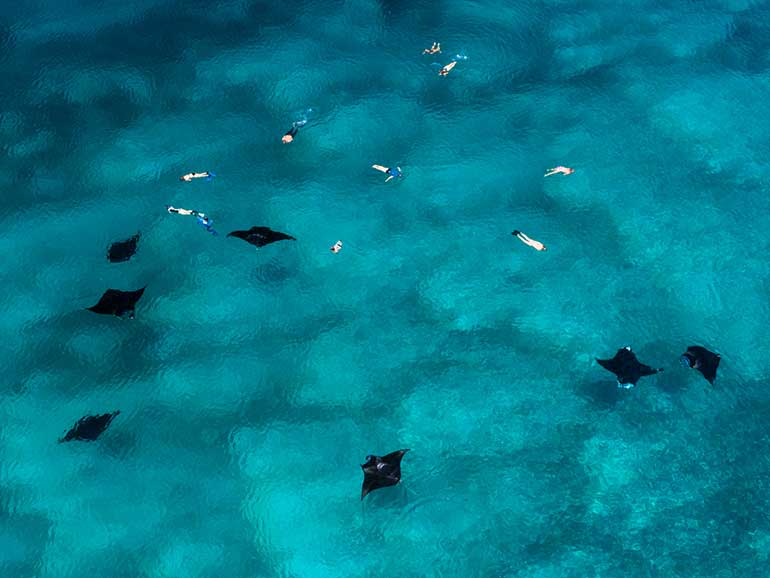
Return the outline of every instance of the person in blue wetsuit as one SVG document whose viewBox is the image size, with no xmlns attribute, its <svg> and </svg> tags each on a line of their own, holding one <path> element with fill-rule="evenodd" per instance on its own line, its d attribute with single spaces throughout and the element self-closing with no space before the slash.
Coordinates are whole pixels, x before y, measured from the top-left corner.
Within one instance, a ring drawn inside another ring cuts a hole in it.
<svg viewBox="0 0 770 578">
<path fill-rule="evenodd" d="M 201 225 L 210 233 L 216 236 L 218 233 L 212 228 L 213 224 L 213 220 L 209 217 L 202 213 L 196 212 L 197 222 Z"/>
<path fill-rule="evenodd" d="M 388 175 L 388 177 L 385 182 L 389 181 L 395 177 L 402 178 L 402 173 L 400 167 L 393 168 L 389 168 L 376 164 L 371 167 Z"/>
</svg>

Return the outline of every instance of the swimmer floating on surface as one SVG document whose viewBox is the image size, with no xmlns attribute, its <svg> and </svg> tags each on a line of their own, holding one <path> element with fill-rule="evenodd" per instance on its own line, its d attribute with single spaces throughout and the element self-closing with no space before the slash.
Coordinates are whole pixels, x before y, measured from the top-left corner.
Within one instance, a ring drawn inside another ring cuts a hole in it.
<svg viewBox="0 0 770 578">
<path fill-rule="evenodd" d="M 196 211 L 184 209 L 182 208 L 176 208 L 172 206 L 166 206 L 167 211 L 170 213 L 174 213 L 184 215 L 192 215 L 196 214 Z"/>
<path fill-rule="evenodd" d="M 289 129 L 282 138 L 282 143 L 287 144 L 293 142 L 294 138 L 297 134 L 300 127 L 304 126 L 307 122 L 306 120 L 302 120 L 293 123 L 291 129 Z"/>
<path fill-rule="evenodd" d="M 562 174 L 567 175 L 574 173 L 574 169 L 567 167 L 562 166 L 558 166 L 548 170 L 543 177 L 547 177 L 558 173 Z"/>
<path fill-rule="evenodd" d="M 515 229 L 512 233 L 513 236 L 515 236 L 525 244 L 534 248 L 538 251 L 547 251 L 547 247 L 538 241 L 534 240 L 530 238 L 525 234 Z"/>
<path fill-rule="evenodd" d="M 421 54 L 434 54 L 439 53 L 441 52 L 440 43 L 433 42 L 432 47 L 428 49 L 424 49 L 423 53 Z"/>
<path fill-rule="evenodd" d="M 184 215 L 191 215 L 196 217 L 198 223 L 206 229 L 206 231 L 216 236 L 218 234 L 212 227 L 214 221 L 204 214 L 194 210 L 189 210 L 181 208 L 176 208 L 172 206 L 166 206 L 167 211 L 170 213 L 174 213 Z"/>
<path fill-rule="evenodd" d="M 448 75 L 449 72 L 455 67 L 457 63 L 456 61 L 452 61 L 441 69 L 438 74 L 442 76 Z"/>
<path fill-rule="evenodd" d="M 194 179 L 203 178 L 207 180 L 211 180 L 216 175 L 213 173 L 206 171 L 207 172 L 195 173 L 189 173 L 184 175 L 180 177 L 180 180 L 187 182 L 191 182 Z"/>
<path fill-rule="evenodd" d="M 313 112 L 313 108 L 309 108 L 302 112 L 297 115 L 301 119 L 292 123 L 292 127 L 284 134 L 281 140 L 283 144 L 287 144 L 293 142 L 294 139 L 298 132 L 299 128 L 303 127 L 308 121 L 308 116 Z"/>
<path fill-rule="evenodd" d="M 340 252 L 342 248 L 342 241 L 338 240 L 334 245 L 330 247 L 331 252 L 335 253 L 335 254 Z"/>
<path fill-rule="evenodd" d="M 386 183 L 395 177 L 402 177 L 402 173 L 400 167 L 395 168 L 397 169 L 389 168 L 376 164 L 371 167 L 390 176 L 385 181 Z"/>
</svg>

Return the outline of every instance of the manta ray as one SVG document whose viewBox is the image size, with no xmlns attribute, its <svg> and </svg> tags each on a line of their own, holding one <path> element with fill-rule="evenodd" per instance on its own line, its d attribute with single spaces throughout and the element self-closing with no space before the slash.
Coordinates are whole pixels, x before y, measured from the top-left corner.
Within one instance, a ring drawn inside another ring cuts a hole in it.
<svg viewBox="0 0 770 578">
<path fill-rule="evenodd" d="M 600 365 L 617 376 L 618 387 L 630 388 L 635 386 L 640 377 L 652 375 L 664 370 L 662 369 L 654 369 L 647 365 L 640 363 L 635 355 L 632 351 L 630 346 L 619 349 L 612 359 L 595 359 Z"/>
<path fill-rule="evenodd" d="M 721 356 L 706 349 L 700 346 L 689 346 L 686 351 L 680 358 L 680 362 L 686 366 L 695 369 L 700 372 L 709 383 L 713 385 L 716 378 L 717 369 L 721 360 Z"/>
<path fill-rule="evenodd" d="M 137 245 L 141 235 L 138 232 L 137 234 L 123 241 L 112 243 L 108 250 L 107 257 L 110 262 L 123 262 L 129 260 L 135 253 L 137 249 Z"/>
<path fill-rule="evenodd" d="M 134 316 L 135 305 L 142 296 L 146 287 L 133 291 L 124 291 L 112 289 L 108 289 L 102 296 L 97 304 L 87 309 L 91 311 L 100 314 L 111 314 L 123 318 L 127 317 L 131 320 Z"/>
<path fill-rule="evenodd" d="M 362 488 L 361 499 L 373 490 L 398 484 L 401 478 L 400 464 L 403 456 L 410 449 L 402 449 L 386 455 L 382 457 L 371 455 L 366 456 L 366 463 L 360 466 L 364 473 L 364 479 Z"/>
<path fill-rule="evenodd" d="M 118 410 L 114 412 L 100 415 L 82 417 L 59 441 L 59 443 L 73 441 L 94 441 L 105 431 L 112 421 L 121 411 Z"/>
<path fill-rule="evenodd" d="M 259 227 L 255 226 L 247 230 L 239 230 L 231 232 L 226 236 L 231 237 L 237 237 L 259 248 L 269 244 L 283 240 L 296 240 L 294 237 L 280 232 L 274 231 L 267 227 Z"/>
</svg>

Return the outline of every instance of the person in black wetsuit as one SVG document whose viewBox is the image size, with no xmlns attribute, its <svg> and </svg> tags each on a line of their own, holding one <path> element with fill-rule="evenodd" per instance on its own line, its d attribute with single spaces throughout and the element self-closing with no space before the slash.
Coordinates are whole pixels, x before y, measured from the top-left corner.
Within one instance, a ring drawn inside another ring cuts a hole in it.
<svg viewBox="0 0 770 578">
<path fill-rule="evenodd" d="M 304 126 L 307 121 L 303 120 L 302 121 L 294 122 L 290 130 L 286 132 L 282 139 L 282 143 L 287 144 L 293 142 L 294 138 L 297 134 L 300 127 Z"/>
</svg>

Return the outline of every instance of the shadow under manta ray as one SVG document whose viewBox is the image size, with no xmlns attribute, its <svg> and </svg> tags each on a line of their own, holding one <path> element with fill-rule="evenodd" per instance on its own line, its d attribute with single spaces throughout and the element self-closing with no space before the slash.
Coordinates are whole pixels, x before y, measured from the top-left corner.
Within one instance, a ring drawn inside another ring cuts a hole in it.
<svg viewBox="0 0 770 578">
<path fill-rule="evenodd" d="M 59 443 L 71 441 L 94 441 L 105 431 L 112 421 L 121 411 L 117 410 L 115 412 L 100 415 L 83 417 L 67 432 L 63 438 L 59 439 Z"/>
<path fill-rule="evenodd" d="M 361 466 L 364 473 L 364 479 L 362 487 L 361 500 L 370 492 L 380 488 L 396 485 L 400 482 L 401 476 L 400 464 L 403 456 L 410 449 L 402 449 L 386 455 L 382 457 L 371 455 L 367 456 L 367 462 Z"/>
<path fill-rule="evenodd" d="M 147 286 L 135 291 L 124 291 L 112 289 L 108 289 L 102 296 L 97 304 L 86 309 L 99 314 L 111 314 L 123 318 L 127 317 L 130 319 L 134 318 L 135 305 L 142 296 Z"/>
<path fill-rule="evenodd" d="M 140 233 L 137 234 L 123 241 L 112 243 L 108 250 L 107 257 L 110 262 L 123 262 L 129 260 L 135 253 L 137 249 L 137 245 L 140 238 Z"/>
<path fill-rule="evenodd" d="M 294 237 L 280 232 L 274 231 L 267 227 L 259 227 L 255 226 L 247 230 L 239 230 L 231 232 L 226 236 L 231 237 L 237 237 L 259 248 L 260 247 L 282 240 L 296 240 Z"/>
<path fill-rule="evenodd" d="M 654 369 L 649 366 L 639 362 L 636 356 L 632 351 L 630 345 L 619 349 L 612 359 L 595 359 L 600 365 L 617 376 L 618 387 L 629 388 L 635 386 L 640 377 L 656 374 L 664 369 Z"/>
<path fill-rule="evenodd" d="M 686 366 L 695 369 L 700 372 L 709 383 L 713 385 L 716 377 L 716 373 L 721 359 L 720 355 L 712 352 L 701 346 L 689 346 L 684 354 L 680 358 L 680 362 Z"/>
</svg>

